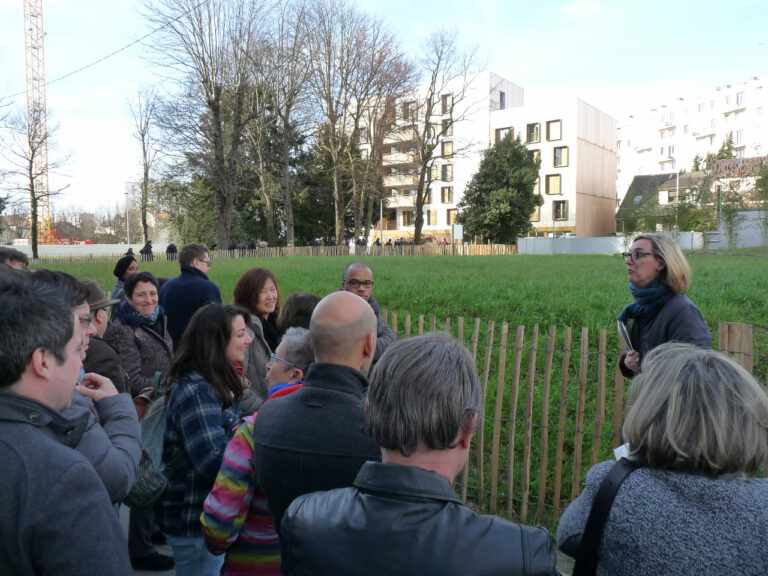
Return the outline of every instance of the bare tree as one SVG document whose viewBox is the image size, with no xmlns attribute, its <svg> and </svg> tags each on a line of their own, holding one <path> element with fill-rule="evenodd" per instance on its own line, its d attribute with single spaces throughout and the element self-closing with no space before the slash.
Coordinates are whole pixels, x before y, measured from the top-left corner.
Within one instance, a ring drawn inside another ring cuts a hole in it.
<svg viewBox="0 0 768 576">
<path fill-rule="evenodd" d="M 11 193 L 20 192 L 29 198 L 30 232 L 33 260 L 38 258 L 39 229 L 38 224 L 40 208 L 52 197 L 61 193 L 69 185 L 54 189 L 49 189 L 48 174 L 58 172 L 70 159 L 66 155 L 53 159 L 48 153 L 56 149 L 53 136 L 57 130 L 56 126 L 48 127 L 45 110 L 33 108 L 25 115 L 19 114 L 11 115 L 7 121 L 0 146 L 0 154 L 4 159 L 7 166 L 3 184 Z M 44 214 L 45 225 L 50 225 L 50 214 Z"/>
<path fill-rule="evenodd" d="M 217 215 L 217 242 L 219 247 L 226 247 L 230 241 L 234 200 L 240 181 L 244 132 L 247 125 L 258 113 L 252 102 L 252 54 L 261 42 L 262 29 L 269 11 L 262 0 L 209 0 L 205 3 L 194 0 L 148 0 L 147 18 L 153 25 L 163 30 L 163 34 L 153 47 L 158 62 L 180 73 L 181 81 L 188 84 L 182 94 L 188 98 L 186 105 L 176 107 L 183 119 L 196 121 L 186 127 L 195 133 L 184 138 L 189 142 L 208 149 L 200 151 L 210 157 Z M 194 114 L 194 103 L 198 104 L 198 113 Z"/>
<path fill-rule="evenodd" d="M 291 151 L 297 140 L 297 125 L 302 125 L 308 116 L 305 105 L 308 94 L 307 84 L 311 71 L 309 64 L 307 50 L 310 34 L 308 6 L 305 1 L 281 0 L 266 48 L 263 52 L 260 63 L 265 83 L 271 87 L 274 110 L 278 118 L 282 175 L 281 181 L 286 242 L 289 247 L 294 245 L 295 233 L 293 207 L 293 194 L 291 172 Z"/>
<path fill-rule="evenodd" d="M 418 173 L 418 184 L 416 192 L 416 211 L 414 240 L 416 244 L 421 243 L 424 222 L 423 208 L 428 197 L 433 177 L 437 149 L 445 137 L 452 133 L 454 125 L 463 119 L 467 112 L 467 98 L 471 80 L 470 73 L 475 55 L 475 51 L 462 51 L 458 45 L 458 33 L 454 30 L 438 29 L 426 38 L 421 59 L 418 65 L 425 78 L 425 82 L 421 89 L 422 104 L 412 108 L 409 129 L 413 130 L 419 160 Z M 454 156 L 463 152 L 458 146 L 454 146 L 452 152 Z"/>
<path fill-rule="evenodd" d="M 142 173 L 140 206 L 141 210 L 141 222 L 145 244 L 149 240 L 148 233 L 147 213 L 149 197 L 150 171 L 157 155 L 160 150 L 155 139 L 150 131 L 154 121 L 154 117 L 159 105 L 159 96 L 154 88 L 139 89 L 135 103 L 128 102 L 133 117 L 136 130 L 135 137 L 140 141 L 142 152 Z"/>
<path fill-rule="evenodd" d="M 393 120 L 391 110 L 393 103 L 414 86 L 414 68 L 402 52 L 394 36 L 386 30 L 379 21 L 371 21 L 367 27 L 363 48 L 357 55 L 358 59 L 350 86 L 351 95 L 348 120 L 352 133 L 369 145 L 366 156 L 361 154 L 359 146 L 350 146 L 346 150 L 352 184 L 352 196 L 351 200 L 354 223 L 354 234 L 356 238 L 368 234 L 372 210 L 368 209 L 368 221 L 363 235 L 365 205 L 371 206 L 369 200 L 381 190 L 379 168 L 381 164 L 383 142 L 393 131 Z"/>
</svg>

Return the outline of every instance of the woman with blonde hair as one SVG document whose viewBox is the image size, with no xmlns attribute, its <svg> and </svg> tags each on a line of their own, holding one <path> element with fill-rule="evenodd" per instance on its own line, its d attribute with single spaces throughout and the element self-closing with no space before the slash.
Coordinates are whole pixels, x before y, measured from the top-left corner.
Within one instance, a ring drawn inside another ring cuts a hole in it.
<svg viewBox="0 0 768 576">
<path fill-rule="evenodd" d="M 680 343 L 667 343 L 649 353 L 643 371 L 631 385 L 623 434 L 628 443 L 629 459 L 640 465 L 621 482 L 610 510 L 598 548 L 596 574 L 617 575 L 644 574 L 768 574 L 768 549 L 764 546 L 768 528 L 768 478 L 750 478 L 768 459 L 768 394 L 744 368 L 719 353 Z M 588 517 L 601 483 L 615 464 L 607 460 L 588 471 L 584 491 L 566 510 L 559 524 L 557 538 L 561 550 L 574 557 L 578 556 Z"/>
<path fill-rule="evenodd" d="M 632 322 L 627 331 L 629 335 L 628 352 L 620 358 L 619 366 L 625 377 L 631 377 L 640 372 L 643 358 L 651 350 L 662 343 L 674 341 L 689 343 L 704 348 L 711 348 L 711 334 L 698 308 L 685 294 L 690 285 L 691 277 L 690 268 L 682 252 L 672 237 L 666 234 L 648 233 L 636 236 L 629 252 L 623 253 L 627 266 L 629 285 L 634 301 L 623 309 L 617 320 L 626 327 L 631 318 Z"/>
</svg>

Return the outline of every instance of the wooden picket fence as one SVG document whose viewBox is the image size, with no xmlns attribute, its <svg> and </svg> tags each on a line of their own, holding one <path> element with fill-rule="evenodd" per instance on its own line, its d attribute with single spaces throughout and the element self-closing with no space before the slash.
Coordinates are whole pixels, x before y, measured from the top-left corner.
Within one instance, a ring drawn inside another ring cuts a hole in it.
<svg viewBox="0 0 768 576">
<path fill-rule="evenodd" d="M 628 385 L 617 366 L 618 357 L 625 346 L 614 331 L 600 330 L 594 340 L 586 327 L 576 333 L 572 328 L 551 326 L 545 333 L 536 325 L 531 329 L 474 318 L 467 324 L 462 316 L 457 319 L 405 315 L 401 320 L 396 312 L 383 310 L 384 318 L 401 338 L 439 329 L 448 331 L 466 344 L 477 364 L 483 391 L 484 401 L 469 461 L 456 485 L 464 502 L 481 510 L 515 519 L 524 523 L 538 523 L 554 528 L 562 511 L 580 492 L 587 470 L 600 461 L 610 458 L 613 450 L 620 442 L 626 389 Z M 722 322 L 719 327 L 719 349 L 753 372 L 753 326 Z"/>
</svg>

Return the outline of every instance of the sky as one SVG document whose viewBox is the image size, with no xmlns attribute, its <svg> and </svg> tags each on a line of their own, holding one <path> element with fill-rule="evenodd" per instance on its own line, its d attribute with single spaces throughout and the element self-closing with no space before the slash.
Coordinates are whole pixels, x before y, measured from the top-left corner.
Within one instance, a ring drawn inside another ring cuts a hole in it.
<svg viewBox="0 0 768 576">
<path fill-rule="evenodd" d="M 406 0 L 352 0 L 360 8 L 382 19 L 399 37 L 408 52 L 417 56 L 422 37 L 437 27 L 457 28 L 465 48 L 476 49 L 479 69 L 489 69 L 526 89 L 526 96 L 545 90 L 579 97 L 616 118 L 682 96 L 722 85 L 740 83 L 753 76 L 768 78 L 768 3 L 763 0 L 732 0 L 725 2 L 678 0 Z M 162 73 L 145 60 L 146 47 L 139 43 L 81 72 L 56 80 L 112 53 L 151 31 L 141 15 L 141 1 L 106 2 L 102 0 L 43 0 L 49 126 L 58 126 L 57 148 L 48 155 L 71 155 L 65 168 L 50 177 L 50 188 L 69 187 L 53 203 L 55 211 L 123 209 L 126 183 L 140 179 L 140 149 L 128 103 L 135 98 L 140 88 L 163 83 Z M 19 111 L 24 111 L 25 68 L 23 0 L 0 0 L 0 103 L 14 102 Z"/>
</svg>

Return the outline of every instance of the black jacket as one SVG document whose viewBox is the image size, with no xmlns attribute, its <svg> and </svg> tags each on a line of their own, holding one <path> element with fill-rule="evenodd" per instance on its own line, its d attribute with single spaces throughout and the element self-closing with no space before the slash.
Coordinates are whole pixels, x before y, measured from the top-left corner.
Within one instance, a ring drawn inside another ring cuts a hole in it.
<svg viewBox="0 0 768 576">
<path fill-rule="evenodd" d="M 556 575 L 556 558 L 550 535 L 545 529 L 518 525 L 493 516 L 481 516 L 464 506 L 447 480 L 436 473 L 415 467 L 390 464 L 366 463 L 355 480 L 354 487 L 307 495 L 296 499 L 287 510 L 282 523 L 283 573 L 291 575 L 429 575 L 494 576 Z"/>
<path fill-rule="evenodd" d="M 653 349 L 662 344 L 673 341 L 687 343 L 706 349 L 711 348 L 711 334 L 698 308 L 685 294 L 673 294 L 663 301 L 657 313 L 651 319 L 634 319 L 629 330 L 629 335 L 633 346 L 640 354 L 641 363 L 646 354 Z M 625 377 L 632 377 L 636 374 L 624 365 L 624 354 L 620 360 L 620 369 Z"/>
<path fill-rule="evenodd" d="M 326 363 L 314 363 L 309 366 L 303 388 L 283 398 L 272 399 L 260 408 L 254 427 L 254 464 L 260 485 L 267 497 L 270 510 L 277 528 L 285 510 L 295 497 L 311 492 L 351 486 L 359 470 L 367 460 L 381 460 L 380 449 L 367 432 L 362 398 L 369 383 L 362 373 L 350 367 Z"/>
</svg>

